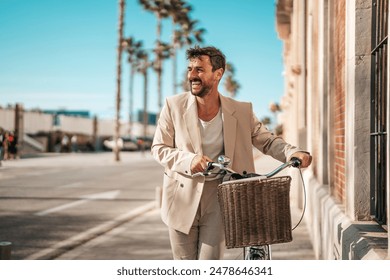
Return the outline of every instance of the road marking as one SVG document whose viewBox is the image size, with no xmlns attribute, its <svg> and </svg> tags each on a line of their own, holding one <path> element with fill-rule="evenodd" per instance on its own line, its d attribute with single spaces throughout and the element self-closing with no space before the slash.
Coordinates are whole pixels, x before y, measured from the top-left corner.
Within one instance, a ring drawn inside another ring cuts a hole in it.
<svg viewBox="0 0 390 280">
<path fill-rule="evenodd" d="M 61 171 L 61 169 L 55 168 L 54 169 L 44 170 L 35 170 L 24 173 L 23 176 L 44 176 L 50 174 L 56 173 L 60 173 Z"/>
<path fill-rule="evenodd" d="M 35 213 L 35 215 L 39 216 L 43 216 L 56 212 L 75 207 L 88 202 L 101 199 L 112 200 L 116 198 L 119 194 L 121 190 L 114 190 L 116 191 L 105 192 L 88 195 L 80 197 L 80 200 L 62 205 L 42 211 Z"/>
<path fill-rule="evenodd" d="M 12 167 L 2 167 L 1 170 L 3 172 L 0 172 L 0 178 L 3 180 L 10 179 L 14 179 L 20 177 L 26 177 L 33 176 L 31 177 L 39 176 L 43 176 L 54 173 L 58 173 L 62 171 L 61 170 L 56 168 L 56 169 L 51 170 L 37 171 L 38 170 L 32 171 L 28 171 L 24 172 L 21 174 L 14 173 L 10 174 L 4 174 L 7 173 L 7 170 L 14 171 L 15 169 L 10 168 Z"/>
<path fill-rule="evenodd" d="M 76 182 L 68 184 L 58 186 L 57 188 L 74 188 L 82 186 L 84 184 L 81 182 Z"/>
<path fill-rule="evenodd" d="M 134 209 L 107 222 L 72 237 L 68 239 L 62 241 L 49 248 L 42 250 L 27 257 L 26 260 L 39 260 L 37 259 L 45 260 L 54 259 L 68 251 L 69 251 L 97 237 L 102 235 L 119 226 L 155 208 L 155 200 L 144 205 Z"/>
<path fill-rule="evenodd" d="M 63 254 L 55 259 L 62 260 L 71 260 L 76 258 L 87 251 L 91 250 L 95 250 L 94 248 L 100 244 L 101 244 L 117 237 L 121 233 L 129 231 L 129 229 L 126 225 L 124 226 L 120 226 L 115 228 L 108 232 L 82 244 L 78 247 Z M 138 228 L 138 226 L 141 222 L 141 224 L 149 219 L 153 219 L 153 215 L 159 216 L 160 208 L 155 208 L 140 215 L 132 219 L 131 223 L 132 227 Z M 162 221 L 161 222 L 165 228 L 166 228 Z M 153 229 L 156 230 L 156 228 Z"/>
</svg>

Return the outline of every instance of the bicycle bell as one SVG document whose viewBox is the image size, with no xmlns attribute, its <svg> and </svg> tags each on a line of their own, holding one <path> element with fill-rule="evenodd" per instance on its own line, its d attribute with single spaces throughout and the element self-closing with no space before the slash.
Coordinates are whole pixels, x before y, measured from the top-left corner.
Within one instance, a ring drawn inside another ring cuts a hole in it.
<svg viewBox="0 0 390 280">
<path fill-rule="evenodd" d="M 231 162 L 231 159 L 228 157 L 224 155 L 220 155 L 218 158 L 218 163 L 224 166 L 225 167 L 229 166 Z"/>
</svg>

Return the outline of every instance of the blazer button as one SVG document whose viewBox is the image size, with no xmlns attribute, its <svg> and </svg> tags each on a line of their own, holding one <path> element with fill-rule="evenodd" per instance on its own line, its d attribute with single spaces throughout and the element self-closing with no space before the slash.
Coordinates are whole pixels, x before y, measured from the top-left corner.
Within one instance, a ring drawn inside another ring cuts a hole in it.
<svg viewBox="0 0 390 280">
<path fill-rule="evenodd" d="M 183 182 L 182 184 L 181 182 L 180 187 L 182 187 L 183 189 L 184 185 Z"/>
<path fill-rule="evenodd" d="M 187 169 L 186 171 L 185 169 L 185 173 L 188 173 Z"/>
</svg>

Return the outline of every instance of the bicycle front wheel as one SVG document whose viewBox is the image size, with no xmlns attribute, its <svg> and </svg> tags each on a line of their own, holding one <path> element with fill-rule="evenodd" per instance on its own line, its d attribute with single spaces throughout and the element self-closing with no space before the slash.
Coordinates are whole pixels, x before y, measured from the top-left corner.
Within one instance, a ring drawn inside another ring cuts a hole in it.
<svg viewBox="0 0 390 280">
<path fill-rule="evenodd" d="M 244 260 L 271 260 L 271 250 L 270 245 L 265 245 L 261 246 L 257 246 L 245 247 L 244 250 Z"/>
</svg>

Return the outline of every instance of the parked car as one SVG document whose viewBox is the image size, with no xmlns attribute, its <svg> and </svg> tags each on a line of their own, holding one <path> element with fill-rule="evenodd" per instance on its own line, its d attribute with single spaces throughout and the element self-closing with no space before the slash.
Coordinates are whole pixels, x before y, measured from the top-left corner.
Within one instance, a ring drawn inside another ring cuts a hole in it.
<svg viewBox="0 0 390 280">
<path fill-rule="evenodd" d="M 119 138 L 118 139 L 118 146 L 120 150 L 125 151 L 134 151 L 138 150 L 138 146 L 136 140 L 132 138 L 128 137 L 121 137 Z M 113 138 L 109 138 L 103 142 L 104 147 L 108 150 L 113 150 L 115 142 L 114 142 Z"/>
</svg>

